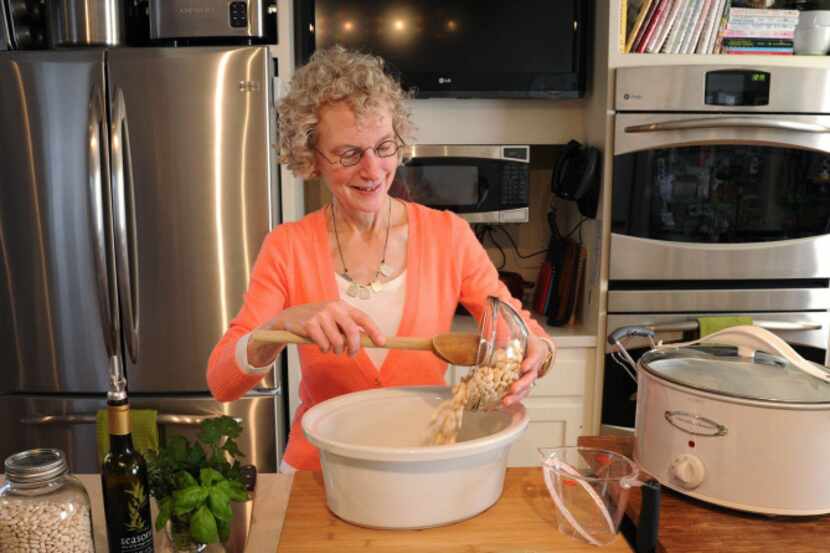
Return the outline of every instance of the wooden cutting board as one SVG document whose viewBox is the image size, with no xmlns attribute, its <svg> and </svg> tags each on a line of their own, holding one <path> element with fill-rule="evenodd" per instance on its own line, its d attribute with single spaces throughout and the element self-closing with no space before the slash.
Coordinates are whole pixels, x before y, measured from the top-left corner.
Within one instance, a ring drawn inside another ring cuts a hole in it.
<svg viewBox="0 0 830 553">
<path fill-rule="evenodd" d="M 336 553 L 362 551 L 384 553 L 413 552 L 516 553 L 597 553 L 596 547 L 569 537 L 558 531 L 554 513 L 554 505 L 546 489 L 540 468 L 509 468 L 506 475 L 503 495 L 490 509 L 471 519 L 443 527 L 420 530 L 377 530 L 358 527 L 339 519 L 326 508 L 324 484 L 321 473 L 299 472 L 295 474 L 278 549 L 279 553 Z M 633 552 L 621 535 L 611 544 L 602 548 L 602 553 Z"/>
<path fill-rule="evenodd" d="M 745 553 L 785 552 L 790 553 L 830 553 L 830 515 L 811 517 L 771 517 L 723 508 L 697 500 L 663 487 L 662 491 L 657 553 L 712 553 L 716 552 Z M 579 437 L 579 445 L 604 448 L 631 456 L 633 447 L 633 438 L 604 436 L 600 437 Z M 639 488 L 635 488 L 631 493 L 626 515 L 637 525 L 641 500 Z"/>
</svg>

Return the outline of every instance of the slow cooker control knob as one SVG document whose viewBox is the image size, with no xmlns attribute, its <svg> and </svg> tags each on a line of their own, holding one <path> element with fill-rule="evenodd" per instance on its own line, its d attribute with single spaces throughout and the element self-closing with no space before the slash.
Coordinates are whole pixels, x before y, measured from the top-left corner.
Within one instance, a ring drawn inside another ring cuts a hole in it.
<svg viewBox="0 0 830 553">
<path fill-rule="evenodd" d="M 703 462 L 696 456 L 689 454 L 682 454 L 674 459 L 670 467 L 670 475 L 683 487 L 687 489 L 693 489 L 699 486 L 703 482 L 705 475 L 705 468 Z"/>
</svg>

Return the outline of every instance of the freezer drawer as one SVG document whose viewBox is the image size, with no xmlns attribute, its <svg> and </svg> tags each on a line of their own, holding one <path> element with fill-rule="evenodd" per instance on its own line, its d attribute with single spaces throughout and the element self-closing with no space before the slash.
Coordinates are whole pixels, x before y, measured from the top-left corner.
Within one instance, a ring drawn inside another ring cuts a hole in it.
<svg viewBox="0 0 830 553">
<path fill-rule="evenodd" d="M 105 408 L 104 397 L 61 398 L 38 396 L 1 396 L 0 401 L 0 420 L 7 421 L 0 432 L 0 460 L 17 451 L 38 447 L 52 447 L 61 449 L 67 454 L 71 471 L 78 473 L 94 473 L 100 470 L 96 446 L 95 417 L 97 410 Z M 180 434 L 192 440 L 198 432 L 198 423 L 203 417 L 224 414 L 243 420 L 244 432 L 237 441 L 245 456 L 245 462 L 254 464 L 260 472 L 275 472 L 281 458 L 286 426 L 282 422 L 282 411 L 278 406 L 282 398 L 274 393 L 241 398 L 234 402 L 220 403 L 206 396 L 192 397 L 133 397 L 130 404 L 137 409 L 156 409 L 159 414 L 159 432 L 162 443 L 166 436 Z"/>
</svg>

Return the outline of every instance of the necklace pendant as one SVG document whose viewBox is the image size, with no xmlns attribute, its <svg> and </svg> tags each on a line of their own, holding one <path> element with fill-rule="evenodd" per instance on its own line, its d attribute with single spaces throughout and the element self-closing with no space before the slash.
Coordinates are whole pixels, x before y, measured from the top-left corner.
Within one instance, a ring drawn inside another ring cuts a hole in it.
<svg viewBox="0 0 830 553">
<path fill-rule="evenodd" d="M 370 283 L 370 287 L 373 292 L 378 293 L 382 291 L 383 289 L 383 284 L 377 280 L 374 281 Z"/>
<path fill-rule="evenodd" d="M 359 286 L 359 295 L 358 297 L 363 300 L 368 300 L 370 296 L 370 292 L 368 287 L 363 286 Z"/>
<path fill-rule="evenodd" d="M 379 271 L 383 276 L 388 277 L 392 275 L 394 271 L 393 268 L 385 263 L 381 263 L 380 268 L 379 266 Z"/>
<path fill-rule="evenodd" d="M 360 291 L 359 287 L 360 288 L 358 284 L 352 281 L 348 287 L 347 290 L 347 294 L 351 297 L 357 297 Z"/>
</svg>

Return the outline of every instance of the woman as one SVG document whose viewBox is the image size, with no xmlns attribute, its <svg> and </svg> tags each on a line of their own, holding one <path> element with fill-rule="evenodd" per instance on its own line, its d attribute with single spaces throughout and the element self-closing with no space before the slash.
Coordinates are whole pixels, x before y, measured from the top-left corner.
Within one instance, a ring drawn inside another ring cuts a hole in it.
<svg viewBox="0 0 830 553">
<path fill-rule="evenodd" d="M 446 365 L 429 352 L 360 348 L 361 332 L 382 346 L 387 335 L 430 336 L 448 331 L 459 301 L 478 319 L 490 294 L 520 306 L 499 280 L 496 270 L 466 222 L 454 214 L 393 199 L 388 193 L 401 159 L 401 145 L 413 133 L 405 96 L 398 83 L 385 74 L 380 59 L 336 48 L 316 52 L 308 64 L 297 71 L 279 108 L 281 160 L 300 178 L 322 178 L 332 193 L 332 203 L 294 223 L 282 224 L 268 235 L 257 258 L 243 307 L 211 355 L 207 371 L 209 387 L 219 401 L 237 400 L 263 377 L 284 345 L 256 342 L 249 338 L 253 329 L 281 329 L 309 337 L 315 344 L 299 346 L 302 374 L 299 406 L 291 431 L 282 469 L 319 470 L 318 451 L 305 439 L 301 426 L 302 414 L 315 404 L 338 395 L 373 387 L 411 385 L 443 385 Z M 556 348 L 540 326 L 523 313 L 532 333 L 520 377 L 504 401 L 505 406 L 523 399 L 539 374 L 550 366 Z"/>
</svg>

